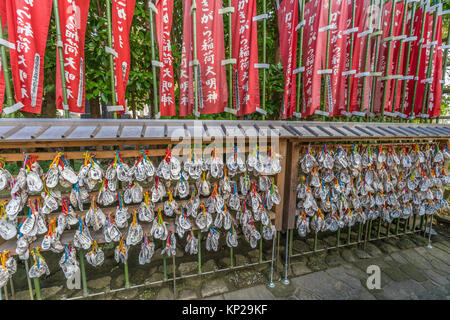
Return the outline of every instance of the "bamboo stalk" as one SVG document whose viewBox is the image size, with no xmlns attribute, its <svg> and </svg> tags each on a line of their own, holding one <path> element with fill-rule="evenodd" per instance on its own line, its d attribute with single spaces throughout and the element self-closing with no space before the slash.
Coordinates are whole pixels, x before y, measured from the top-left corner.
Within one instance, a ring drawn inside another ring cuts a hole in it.
<svg viewBox="0 0 450 320">
<path fill-rule="evenodd" d="M 29 276 L 29 270 L 28 259 L 26 259 L 25 262 L 25 267 L 27 279 L 28 287 L 30 296 L 30 300 L 34 300 L 33 289 L 30 277 Z"/>
<path fill-rule="evenodd" d="M 389 37 L 393 37 L 394 17 L 396 9 L 396 0 L 392 0 L 391 16 L 390 17 L 391 21 L 390 22 Z M 384 84 L 382 98 L 381 113 L 382 121 L 384 120 L 385 98 L 386 100 L 387 90 L 389 80 L 385 79 L 387 80 L 384 80 Z M 385 77 L 389 77 L 390 67 L 390 60 L 392 48 L 392 40 L 391 38 L 388 42 L 387 62 L 386 64 Z M 373 88 L 377 87 L 376 86 L 376 81 L 374 80 L 373 84 Z M 375 56 L 377 56 L 377 52 L 375 52 Z"/>
<path fill-rule="evenodd" d="M 263 21 L 263 64 L 267 63 L 266 40 L 267 34 L 267 23 L 265 18 Z M 266 70 L 264 67 L 263 71 L 263 75 L 262 104 L 262 109 L 266 111 Z M 267 14 L 267 7 L 266 0 L 263 0 L 263 14 Z M 262 120 L 265 120 L 265 115 L 262 115 Z"/>
<path fill-rule="evenodd" d="M 404 11 L 403 15 L 401 31 L 401 35 L 405 35 L 406 24 L 408 9 L 408 0 L 404 0 Z M 402 41 L 400 41 L 399 44 L 399 51 L 397 59 L 397 62 L 396 75 L 400 74 L 401 70 L 400 69 L 401 58 L 403 57 L 403 51 L 404 45 Z M 393 113 L 395 112 L 396 104 L 396 95 L 398 87 L 398 79 L 394 79 L 394 86 L 393 95 L 394 99 L 392 104 L 392 108 L 391 112 Z M 392 121 L 394 121 L 394 117 L 393 116 Z"/>
<path fill-rule="evenodd" d="M 299 56 L 298 59 L 298 68 L 302 67 L 303 63 L 303 41 L 304 27 L 301 27 L 299 31 L 298 51 Z M 297 99 L 296 112 L 298 113 L 302 112 L 301 107 L 301 98 L 300 100 L 301 95 L 302 81 L 303 77 L 299 73 L 297 80 Z M 301 2 L 300 13 L 300 18 L 299 20 L 300 22 L 304 20 L 304 14 L 305 0 L 300 0 Z M 302 107 L 304 108 L 303 112 L 305 112 L 306 105 Z"/>
<path fill-rule="evenodd" d="M 327 90 L 328 86 L 327 79 L 328 81 L 330 77 L 328 74 L 324 74 L 325 81 L 324 83 L 324 87 L 323 102 L 321 105 L 321 110 L 327 112 L 326 108 L 327 102 L 327 95 L 328 91 Z M 329 45 L 330 39 L 330 31 L 328 28 L 327 33 L 326 49 L 325 64 L 324 69 L 328 69 L 329 61 L 329 49 L 330 43 Z M 327 25 L 330 25 L 331 21 L 331 16 L 332 0 L 329 0 L 328 5 L 328 12 Z M 327 117 L 323 116 L 322 117 L 322 121 L 326 121 Z M 322 75 L 321 77 L 321 84 L 322 82 Z"/>
<path fill-rule="evenodd" d="M 161 111 L 159 109 L 158 98 L 158 90 L 156 76 L 156 67 L 152 62 L 152 68 L 153 96 L 154 110 L 155 118 L 158 118 L 157 114 Z M 149 16 L 150 31 L 151 45 L 151 51 L 152 61 L 156 60 L 155 47 L 155 43 L 153 21 L 153 14 L 152 9 L 150 9 Z"/>
<path fill-rule="evenodd" d="M 404 76 L 408 76 L 410 67 L 409 65 L 411 53 L 412 45 L 412 41 L 408 42 L 408 47 L 406 57 L 404 73 Z M 404 80 L 402 84 L 401 99 L 400 98 L 401 106 L 401 111 L 402 115 L 404 113 L 405 103 L 405 97 L 407 84 L 407 80 Z M 416 10 L 416 6 L 413 2 L 412 7 L 410 26 L 409 33 L 408 37 L 412 37 L 414 34 L 414 25 L 413 23 Z M 417 6 L 419 5 L 418 3 Z"/>
<path fill-rule="evenodd" d="M 80 268 L 82 280 L 83 291 L 83 295 L 86 296 L 88 295 L 87 284 L 86 278 L 86 274 L 84 260 L 84 250 L 82 249 L 81 248 L 79 252 L 80 260 Z"/>
<path fill-rule="evenodd" d="M 107 21 L 108 29 L 108 46 L 112 49 L 112 30 L 111 11 L 111 3 L 109 3 L 113 0 L 106 0 Z M 116 105 L 115 89 L 114 70 L 114 64 L 113 55 L 109 53 L 110 67 L 110 78 L 111 84 L 110 82 L 112 93 L 112 105 Z M 117 119 L 117 114 L 115 111 L 113 114 L 115 119 Z"/>
<path fill-rule="evenodd" d="M 193 33 L 193 57 L 194 61 L 197 61 L 197 40 L 196 19 L 196 0 L 193 0 L 192 5 L 192 11 Z M 198 80 L 198 66 L 194 64 L 194 83 L 195 81 L 194 88 L 194 102 L 195 118 L 198 119 L 198 85 L 199 87 Z"/>
<path fill-rule="evenodd" d="M 443 88 L 445 83 L 447 64 L 448 49 L 447 48 L 444 50 L 443 57 L 443 65 L 442 80 L 443 80 L 441 88 Z M 449 45 L 450 43 L 450 23 L 449 25 L 447 35 L 446 45 Z M 438 123 L 440 117 L 439 115 L 436 119 L 436 123 Z"/>
<path fill-rule="evenodd" d="M 64 67 L 64 59 L 62 47 L 58 45 L 57 48 L 58 52 L 60 72 L 62 88 L 63 100 L 64 106 L 68 106 L 67 94 L 66 81 Z M 62 43 L 61 30 L 60 20 L 59 13 L 58 0 L 53 0 L 53 7 L 54 11 L 56 28 L 57 40 L 58 44 Z M 69 110 L 64 110 L 65 118 L 70 118 Z"/>
<path fill-rule="evenodd" d="M 8 107 L 14 104 L 14 102 L 11 85 L 9 74 L 9 71 L 7 62 L 6 51 L 5 46 L 1 45 L 0 44 L 1 62 L 2 62 L 3 72 L 5 84 L 5 89 L 7 100 Z M 1 14 L 0 17 L 0 39 L 3 39 L 3 32 Z M 10 115 L 9 115 L 5 117 L 10 117 Z"/>
<path fill-rule="evenodd" d="M 428 114 L 429 104 L 425 102 L 428 101 L 431 86 L 430 83 L 426 82 L 425 84 L 425 88 L 421 112 L 423 116 L 425 110 L 425 114 Z M 432 73 L 432 69 L 435 45 L 431 44 L 429 58 L 426 79 L 430 78 Z M 436 8 L 433 14 L 433 21 L 432 30 L 431 43 L 433 43 L 435 41 L 437 24 L 438 10 L 438 8 Z M 423 120 L 426 122 L 426 119 Z"/>
<path fill-rule="evenodd" d="M 198 274 L 201 274 L 202 272 L 201 265 L 202 267 L 201 250 L 201 232 L 199 229 L 198 234 Z"/>
<path fill-rule="evenodd" d="M 355 37 L 355 33 L 354 31 L 351 35 L 350 42 L 350 46 L 349 65 L 349 69 L 346 71 L 350 71 L 352 69 L 353 59 L 354 41 Z M 350 110 L 351 98 L 351 75 L 349 73 L 347 81 L 348 82 L 347 87 L 347 112 L 351 111 Z M 355 16 L 356 6 L 355 4 L 356 0 L 352 0 L 352 17 L 351 28 L 353 29 L 355 25 Z"/>
<path fill-rule="evenodd" d="M 233 110 L 233 80 L 232 82 L 233 76 L 233 64 L 229 64 L 229 71 L 228 69 L 229 75 L 228 83 L 229 91 L 229 108 Z M 232 14 L 228 12 L 229 33 L 229 59 L 232 59 Z M 229 117 L 231 121 L 233 118 L 232 114 L 230 112 Z M 228 1 L 229 7 L 231 7 L 231 0 Z"/>
</svg>

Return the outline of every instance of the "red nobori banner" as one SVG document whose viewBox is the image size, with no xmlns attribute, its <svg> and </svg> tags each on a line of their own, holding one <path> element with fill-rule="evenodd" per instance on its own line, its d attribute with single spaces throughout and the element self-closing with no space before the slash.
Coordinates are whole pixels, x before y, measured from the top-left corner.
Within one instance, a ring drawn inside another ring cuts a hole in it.
<svg viewBox="0 0 450 320">
<path fill-rule="evenodd" d="M 402 54 L 407 48 L 407 44 L 400 40 L 397 40 L 392 42 L 392 51 L 393 59 L 391 67 L 390 75 L 403 76 L 402 72 L 404 68 L 404 54 L 400 55 L 400 51 L 403 46 Z M 396 80 L 390 80 L 390 96 L 387 104 L 388 108 L 384 110 L 391 112 L 394 105 L 395 107 L 394 112 L 401 112 L 400 102 L 401 96 L 401 90 L 403 82 L 401 78 Z M 403 36 L 402 31 L 402 22 L 405 17 L 405 7 L 403 2 L 398 2 L 396 5 L 395 19 L 394 24 L 395 36 Z M 394 96 L 394 89 L 397 81 L 397 89 Z M 405 28 L 404 33 L 407 33 L 409 29 L 407 29 L 405 23 Z M 398 68 L 399 72 L 396 72 Z"/>
<path fill-rule="evenodd" d="M 222 1 L 216 0 L 196 0 L 197 9 L 196 12 L 197 48 L 199 64 L 199 83 L 198 90 L 199 112 L 202 114 L 219 113 L 223 112 L 228 102 L 228 95 L 226 77 L 226 66 L 221 64 L 225 57 L 224 46 L 223 17 L 218 13 L 222 6 Z"/>
<path fill-rule="evenodd" d="M 163 64 L 160 67 L 160 112 L 161 116 L 174 116 L 176 113 L 174 88 L 173 65 L 173 60 L 172 56 L 170 35 L 172 26 L 173 12 L 173 0 L 156 0 L 156 6 L 157 10 L 156 17 L 156 26 L 159 49 L 160 61 Z"/>
<path fill-rule="evenodd" d="M 352 65 L 352 70 L 356 70 L 356 74 L 352 76 L 351 85 L 350 108 L 349 112 L 360 111 L 362 88 L 364 76 L 360 76 L 364 73 L 365 62 L 366 46 L 370 44 L 368 34 L 373 31 L 373 20 L 371 23 L 369 19 L 370 13 L 370 0 L 364 0 L 360 1 L 356 1 L 355 18 L 355 25 L 358 29 L 354 38 L 354 45 Z M 368 105 L 369 101 L 371 84 L 371 77 L 367 77 L 366 81 L 364 103 L 364 109 L 368 109 Z M 379 12 L 379 8 L 375 5 L 372 10 L 375 12 Z M 370 71 L 370 60 L 367 63 L 367 70 Z M 372 16 L 378 17 L 377 13 Z M 369 58 L 370 56 L 370 49 L 369 51 Z"/>
<path fill-rule="evenodd" d="M 193 79 L 193 74 L 192 61 L 193 57 L 192 38 L 192 17 L 191 12 L 192 0 L 185 0 L 183 3 L 183 28 L 182 51 L 181 61 L 180 78 L 180 93 L 179 112 L 179 116 L 186 116 L 192 113 L 194 102 Z"/>
<path fill-rule="evenodd" d="M 382 27 L 381 43 L 378 54 L 378 67 L 377 71 L 383 75 L 377 79 L 375 89 L 375 96 L 373 102 L 373 113 L 378 114 L 382 113 L 383 99 L 383 93 L 386 86 L 386 94 L 384 100 L 384 112 L 391 112 L 392 108 L 392 104 L 390 99 L 391 95 L 391 90 L 393 90 L 394 80 L 392 79 L 386 81 L 381 79 L 385 77 L 388 64 L 389 68 L 388 76 L 395 75 L 396 60 L 395 57 L 395 49 L 394 45 L 401 43 L 397 40 L 393 41 L 385 41 L 391 33 L 393 37 L 399 36 L 401 32 L 401 27 L 403 16 L 403 9 L 404 5 L 403 2 L 396 4 L 394 15 L 393 30 L 390 30 L 392 10 L 393 9 L 392 2 L 388 2 L 383 6 Z M 391 43 L 391 53 L 389 56 L 389 43 Z"/>
<path fill-rule="evenodd" d="M 84 43 L 88 12 L 89 8 L 89 0 L 59 0 L 58 4 L 61 28 L 61 36 L 64 61 L 64 67 L 67 97 L 69 112 L 80 113 L 85 113 L 85 84 L 84 71 L 85 67 L 84 52 Z M 56 107 L 63 110 L 63 97 L 60 68 L 59 59 L 59 52 L 57 49 L 56 67 L 57 65 L 56 76 Z"/>
<path fill-rule="evenodd" d="M 278 9 L 278 23 L 280 38 L 280 55 L 284 73 L 284 88 L 283 101 L 280 112 L 280 118 L 282 119 L 291 118 L 296 109 L 296 75 L 293 70 L 296 68 L 297 36 L 297 32 L 295 29 L 298 23 L 298 0 L 283 0 Z"/>
<path fill-rule="evenodd" d="M 443 27 L 442 14 L 437 17 L 435 40 L 437 43 L 435 46 L 433 59 L 432 74 L 433 78 L 430 85 L 429 102 L 429 117 L 435 117 L 440 116 L 441 111 L 441 107 L 442 83 L 441 84 L 443 73 L 443 60 L 442 37 L 442 29 Z"/>
<path fill-rule="evenodd" d="M 326 33 L 322 32 L 319 32 L 319 28 L 326 25 L 328 12 L 327 10 L 323 8 L 322 0 L 311 0 L 305 4 L 304 17 L 305 21 L 303 42 L 304 56 L 303 61 L 305 69 L 303 73 L 303 86 L 302 103 L 303 107 L 301 113 L 302 117 L 311 116 L 316 110 L 320 110 L 321 75 L 317 73 L 321 68 L 321 56 L 325 53 L 326 39 Z"/>
<path fill-rule="evenodd" d="M 236 63 L 233 67 L 233 82 L 234 102 L 237 112 L 237 116 L 253 113 L 260 104 L 259 91 L 259 73 L 255 66 L 258 60 L 257 21 L 253 21 L 253 17 L 257 15 L 256 0 L 232 0 L 231 5 L 236 9 L 232 16 L 232 36 L 233 42 L 232 51 L 232 57 L 236 59 Z"/>
<path fill-rule="evenodd" d="M 343 74 L 346 70 L 346 62 L 347 38 L 344 33 L 347 29 L 348 13 L 348 0 L 334 0 L 332 4 L 330 22 L 330 32 L 329 55 L 328 68 L 332 70 L 330 76 L 326 76 L 328 79 L 326 83 L 327 92 L 326 111 L 329 112 L 329 116 L 342 116 L 341 111 L 346 110 L 346 86 L 342 84 L 346 83 L 347 78 Z M 326 54 L 322 56 L 323 65 L 325 65 Z"/>
<path fill-rule="evenodd" d="M 11 68 L 16 101 L 21 102 L 24 106 L 21 111 L 39 114 L 41 113 L 43 90 L 43 80 L 44 60 L 47 37 L 52 7 L 52 2 L 47 0 L 6 0 L 6 4 L 8 31 L 9 40 L 15 47 L 15 49 L 10 48 L 10 54 Z"/>
<path fill-rule="evenodd" d="M 116 54 L 114 57 L 114 63 L 115 83 L 116 101 L 117 105 L 121 105 L 125 108 L 125 95 L 130 68 L 130 59 L 129 36 L 131 26 L 134 13 L 135 4 L 135 0 L 112 0 L 112 22 L 113 44 L 113 48 Z"/>
<path fill-rule="evenodd" d="M 5 90 L 5 81 L 3 71 L 3 67 L 1 59 L 0 60 L 0 114 L 2 113 L 3 107 L 4 98 Z M 2 26 L 1 27 L 3 31 L 6 23 L 6 10 L 5 3 L 4 1 L 0 1 L 0 14 L 2 22 Z"/>
</svg>

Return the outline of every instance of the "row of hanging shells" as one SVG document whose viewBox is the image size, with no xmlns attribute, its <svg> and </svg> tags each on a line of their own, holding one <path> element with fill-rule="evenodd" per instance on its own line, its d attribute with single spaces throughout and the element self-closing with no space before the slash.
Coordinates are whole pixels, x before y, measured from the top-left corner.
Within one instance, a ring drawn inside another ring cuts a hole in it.
<svg viewBox="0 0 450 320">
<path fill-rule="evenodd" d="M 430 215 L 449 205 L 443 197 L 443 189 L 450 184 L 450 177 L 444 166 L 444 162 L 450 159 L 450 153 L 447 145 L 442 146 L 425 144 L 395 147 L 388 145 L 362 147 L 354 145 L 349 151 L 339 145 L 334 148 L 326 145 L 319 149 L 309 146 L 300 158 L 300 168 L 304 180 L 297 186 L 297 229 L 300 236 L 304 238 L 311 229 L 315 232 L 328 230 L 334 231 L 345 226 L 353 226 L 355 222 L 365 223 L 368 219 L 373 220 L 380 217 L 389 223 L 397 218 L 406 219 L 413 214 L 422 215 Z"/>
<path fill-rule="evenodd" d="M 156 169 L 144 151 L 133 166 L 128 166 L 117 153 L 113 162 L 104 170 L 93 154 L 88 153 L 77 175 L 62 153 L 58 154 L 45 174 L 36 160 L 26 155 L 23 166 L 15 179 L 5 168 L 0 167 L 0 190 L 11 189 L 11 199 L 1 203 L 0 236 L 7 240 L 17 237 L 16 251 L 20 259 L 29 259 L 30 245 L 36 240 L 38 235 L 44 235 L 41 245 L 41 249 L 64 253 L 59 264 L 68 279 L 79 269 L 74 248 L 92 249 L 85 254 L 87 262 L 94 266 L 102 265 L 105 255 L 90 234 L 89 228 L 95 231 L 101 230 L 107 242 L 120 242 L 115 251 L 115 261 L 126 262 L 129 247 L 142 241 L 139 261 L 142 265 L 151 261 L 155 245 L 149 238 L 163 240 L 165 244 L 162 252 L 170 256 L 176 253 L 176 234 L 181 239 L 188 230 L 185 251 L 195 255 L 198 251 L 198 242 L 193 233 L 193 226 L 197 226 L 202 232 L 207 232 L 206 249 L 217 251 L 221 229 L 226 230 L 226 242 L 229 247 L 238 246 L 236 226 L 241 226 L 245 238 L 254 249 L 261 236 L 270 241 L 276 232 L 269 216 L 269 210 L 281 200 L 272 176 L 281 171 L 280 155 L 273 153 L 266 155 L 260 154 L 256 148 L 245 162 L 236 149 L 224 162 L 214 152 L 210 159 L 203 160 L 194 153 L 183 164 L 167 150 L 166 156 Z M 35 263 L 30 270 L 30 277 L 37 277 L 49 271 L 38 247 L 31 250 Z M 60 239 L 65 229 L 78 226 L 73 239 L 73 246 L 64 246 Z M 117 201 L 118 205 L 114 214 L 105 215 L 98 205 L 109 206 Z M 170 217 L 175 216 L 175 230 L 168 230 L 163 214 Z M 74 208 L 81 210 L 86 202 L 90 202 L 90 206 L 84 217 L 77 217 Z M 72 189 L 69 197 L 65 197 L 55 188 L 59 186 Z M 29 194 L 41 192 L 41 201 L 28 201 Z M 46 215 L 57 211 L 61 205 L 61 213 L 46 223 Z M 20 221 L 19 214 L 28 203 L 28 216 Z M 100 189 L 97 197 L 90 197 L 89 193 L 100 183 Z M 152 223 L 149 232 L 144 232 L 139 222 Z M 130 204 L 140 204 L 133 214 L 126 208 Z M 262 221 L 262 236 L 255 226 L 255 221 Z M 156 202 L 163 202 L 163 210 L 155 211 Z M 176 201 L 173 196 L 188 200 L 184 205 Z M 150 184 L 150 190 L 145 192 L 140 183 Z M 118 188 L 119 181 L 125 186 L 122 193 Z M 209 198 L 202 203 L 200 196 Z M 236 211 L 235 218 L 228 210 Z M 231 180 L 235 176 L 239 177 L 237 181 Z M 220 181 L 211 183 L 212 178 Z M 250 179 L 250 173 L 256 178 Z M 120 229 L 125 229 L 124 235 Z M 168 195 L 169 199 L 163 200 Z"/>
</svg>

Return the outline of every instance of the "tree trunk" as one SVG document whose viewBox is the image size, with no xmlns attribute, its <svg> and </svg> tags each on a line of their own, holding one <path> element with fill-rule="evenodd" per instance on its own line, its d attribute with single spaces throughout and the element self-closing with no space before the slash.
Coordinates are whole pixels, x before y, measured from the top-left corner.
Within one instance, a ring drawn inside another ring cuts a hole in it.
<svg viewBox="0 0 450 320">
<path fill-rule="evenodd" d="M 89 100 L 91 118 L 95 118 L 96 119 L 101 118 L 100 107 L 99 100 L 98 98 L 94 98 Z"/>
</svg>

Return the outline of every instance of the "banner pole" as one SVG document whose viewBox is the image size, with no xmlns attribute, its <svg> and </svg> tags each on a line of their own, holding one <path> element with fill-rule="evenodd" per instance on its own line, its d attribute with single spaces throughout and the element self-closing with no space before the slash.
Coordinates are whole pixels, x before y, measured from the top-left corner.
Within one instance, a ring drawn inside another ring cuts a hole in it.
<svg viewBox="0 0 450 320">
<path fill-rule="evenodd" d="M 265 64 L 267 63 L 266 48 L 267 27 L 267 23 L 266 20 L 268 19 L 264 19 L 263 22 L 263 63 Z M 266 70 L 264 67 L 263 72 L 263 86 L 262 93 L 263 91 L 262 104 L 262 109 L 266 111 Z M 266 0 L 263 0 L 263 14 L 267 14 L 267 7 Z M 262 115 L 262 120 L 265 120 L 265 115 Z"/>
<path fill-rule="evenodd" d="M 303 63 L 303 41 L 304 27 L 300 27 L 299 33 L 298 50 L 299 54 L 298 61 L 298 68 L 302 67 Z M 296 111 L 297 113 L 301 113 L 301 94 L 302 82 L 303 76 L 302 78 L 301 72 L 298 76 L 297 81 L 297 100 Z M 300 18 L 299 20 L 301 23 L 304 19 L 304 14 L 305 0 L 300 0 Z"/>
<path fill-rule="evenodd" d="M 432 34 L 431 38 L 430 51 L 428 65 L 426 78 L 428 79 L 431 78 L 433 66 L 434 50 L 435 46 L 434 42 L 436 37 L 437 19 L 438 15 L 438 8 L 434 9 L 433 17 Z M 423 117 L 424 115 L 424 110 L 426 115 L 427 114 L 428 114 L 429 107 L 429 103 L 425 102 L 428 101 L 431 84 L 427 82 L 425 84 L 424 98 L 423 99 L 421 111 Z M 427 122 L 427 120 L 423 118 L 423 122 Z"/>
<path fill-rule="evenodd" d="M 418 80 L 420 62 L 421 58 L 422 48 L 423 41 L 420 41 L 423 37 L 424 33 L 426 16 L 426 11 L 427 7 L 425 2 L 423 9 L 422 22 L 420 35 L 418 39 L 419 41 L 418 58 L 417 60 L 414 79 L 414 87 L 413 91 L 411 107 L 410 116 L 410 120 L 412 120 L 415 116 L 414 111 L 415 99 L 417 88 Z"/>
<path fill-rule="evenodd" d="M 112 49 L 112 32 L 111 11 L 111 3 L 109 3 L 113 0 L 106 0 L 107 21 L 108 29 L 108 44 L 111 49 Z M 111 79 L 112 101 L 112 105 L 116 105 L 115 89 L 114 70 L 114 63 L 113 56 L 110 52 L 109 56 L 110 64 Z M 117 111 L 112 114 L 114 115 L 114 119 L 117 119 Z"/>
<path fill-rule="evenodd" d="M 392 39 L 389 39 L 388 42 L 387 62 L 386 64 L 385 77 L 387 78 L 389 76 L 391 64 L 390 62 L 392 47 Z M 390 20 L 389 38 L 393 37 L 394 17 L 396 9 L 396 5 L 397 1 L 396 0 L 392 0 L 391 17 L 390 15 L 391 22 Z M 382 93 L 381 115 L 381 120 L 384 121 L 384 115 L 385 101 L 387 93 L 388 79 L 386 79 L 384 80 L 383 95 Z M 373 84 L 373 90 L 376 86 L 376 81 L 374 81 Z M 376 51 L 374 56 L 378 56 L 377 51 Z"/>
<path fill-rule="evenodd" d="M 196 19 L 196 0 L 193 0 L 192 5 L 192 11 L 193 39 L 193 58 L 196 63 L 197 61 L 197 45 L 196 41 L 197 41 Z M 194 83 L 195 81 L 194 90 L 194 96 L 195 118 L 198 119 L 198 103 L 199 105 L 198 98 L 198 65 L 194 64 L 193 63 L 194 71 Z"/>
<path fill-rule="evenodd" d="M 354 43 L 355 32 L 353 32 L 352 34 L 351 32 L 350 43 L 350 48 L 349 63 L 349 67 L 348 71 L 352 70 L 353 59 Z M 351 96 L 351 82 L 352 78 L 350 73 L 348 76 L 347 83 L 348 81 L 347 88 L 347 112 L 350 112 Z M 353 29 L 355 26 L 355 12 L 356 6 L 355 4 L 356 0 L 352 0 L 352 15 L 351 28 Z"/>
<path fill-rule="evenodd" d="M 324 74 L 325 81 L 324 83 L 324 87 L 323 102 L 321 105 L 321 110 L 327 112 L 326 107 L 327 101 L 327 97 L 328 81 L 330 77 L 328 74 Z M 324 69 L 328 69 L 329 51 L 330 33 L 330 29 L 328 29 L 327 32 L 326 50 L 325 63 Z M 331 16 L 332 0 L 328 0 L 328 12 L 327 25 L 329 26 L 331 22 Z M 328 117 L 324 116 L 322 116 L 322 121 L 327 121 Z M 322 75 L 321 77 L 321 84 L 322 82 Z"/>
<path fill-rule="evenodd" d="M 443 57 L 443 67 L 441 88 L 445 87 L 444 86 L 446 75 L 447 64 L 448 48 L 447 48 L 444 50 Z M 448 46 L 450 43 L 450 24 L 449 24 L 447 40 L 446 41 L 446 45 Z M 439 115 L 436 119 L 436 123 L 440 122 L 439 121 L 440 116 Z"/>
<path fill-rule="evenodd" d="M 233 80 L 232 82 L 233 74 L 233 64 L 229 64 L 229 71 L 228 69 L 229 75 L 228 85 L 229 89 L 229 108 L 233 110 Z M 232 13 L 228 13 L 229 31 L 229 59 L 232 59 Z M 233 118 L 232 114 L 230 112 L 229 117 L 231 121 Z M 231 4 L 231 0 L 228 1 L 229 7 L 233 6 Z"/>
<path fill-rule="evenodd" d="M 1 45 L 0 44 L 1 60 L 2 66 L 5 82 L 5 89 L 7 98 L 7 102 L 8 106 L 10 106 L 14 104 L 14 100 L 10 81 L 8 65 L 7 64 L 7 60 L 5 46 Z M 4 40 L 3 39 L 3 32 L 1 16 L 0 14 L 0 39 Z M 13 117 L 10 115 L 5 115 L 5 117 Z"/>
<path fill-rule="evenodd" d="M 408 44 L 408 45 L 405 64 L 404 75 L 405 77 L 409 75 L 409 65 L 411 53 L 412 46 L 412 42 L 411 40 Z M 419 3 L 416 4 L 418 5 L 412 4 L 412 9 L 411 16 L 409 33 L 408 37 L 412 37 L 414 34 L 414 24 L 413 24 L 416 11 L 416 10 L 419 5 Z M 402 87 L 400 102 L 401 104 L 401 111 L 402 115 L 404 113 L 405 103 L 405 97 L 407 84 L 407 80 L 403 80 Z"/>
<path fill-rule="evenodd" d="M 58 52 L 61 81 L 62 86 L 63 102 L 63 110 L 65 105 L 68 108 L 66 81 L 64 67 L 64 58 L 63 54 L 62 45 L 61 28 L 59 14 L 58 0 L 53 0 L 53 7 L 54 11 L 56 28 L 57 40 L 57 48 Z M 69 110 L 64 110 L 65 118 L 70 118 Z"/>
<path fill-rule="evenodd" d="M 152 10 L 150 7 L 149 17 L 150 31 L 151 45 L 152 67 L 153 92 L 154 113 L 156 119 L 159 118 L 159 113 L 160 113 L 158 101 L 158 90 L 156 76 L 156 67 L 153 63 L 153 62 L 156 58 L 154 57 L 156 56 L 155 51 L 154 26 L 153 28 L 153 15 Z"/>
<path fill-rule="evenodd" d="M 408 12 L 408 0 L 404 0 L 404 11 L 403 15 L 401 31 L 401 35 L 404 35 L 405 33 L 407 16 Z M 399 47 L 399 51 L 397 59 L 397 63 L 396 74 L 398 76 L 401 71 L 400 69 L 401 59 L 403 55 L 403 51 L 404 45 L 402 41 L 400 39 Z M 393 100 L 391 112 L 395 114 L 396 102 L 396 97 L 398 86 L 398 79 L 394 79 L 394 83 Z M 393 117 L 391 118 L 392 122 L 394 122 L 395 118 Z"/>
<path fill-rule="evenodd" d="M 375 43 L 374 58 L 374 72 L 377 72 L 378 58 L 379 49 L 380 43 L 380 38 L 382 35 L 382 23 L 383 9 L 385 1 L 381 0 L 380 5 L 379 17 L 377 25 L 377 29 L 376 34 L 371 34 L 376 37 Z M 369 117 L 373 117 L 373 109 L 375 89 L 376 89 L 377 76 L 374 75 L 372 80 L 371 97 L 370 95 L 369 106 Z M 395 4 L 396 0 L 392 0 L 393 2 L 393 8 L 395 8 Z M 384 113 L 382 110 L 382 114 L 381 121 L 383 121 Z M 390 18 L 393 18 L 392 14 Z"/>
</svg>

